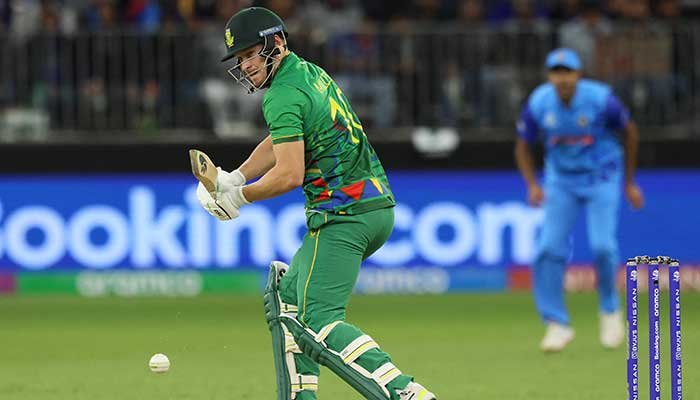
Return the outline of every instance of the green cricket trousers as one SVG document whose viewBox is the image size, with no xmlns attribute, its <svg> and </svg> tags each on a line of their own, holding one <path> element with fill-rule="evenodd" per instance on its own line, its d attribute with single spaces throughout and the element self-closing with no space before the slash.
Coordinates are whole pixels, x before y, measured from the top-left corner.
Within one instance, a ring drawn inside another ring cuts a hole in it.
<svg viewBox="0 0 700 400">
<path fill-rule="evenodd" d="M 364 333 L 358 328 L 345 322 L 347 304 L 357 279 L 362 261 L 379 249 L 389 239 L 394 223 L 394 208 L 380 209 L 357 215 L 341 215 L 321 213 L 311 214 L 307 221 L 308 230 L 299 249 L 293 258 L 289 270 L 280 281 L 280 297 L 284 303 L 298 305 L 297 318 L 302 325 L 316 333 L 336 322 L 324 342 L 330 349 L 339 352 Z M 354 361 L 370 373 L 391 360 L 390 356 L 379 348 L 372 348 Z M 294 354 L 298 373 L 305 375 L 320 375 L 319 365 L 304 354 Z M 395 389 L 402 389 L 414 378 L 401 374 L 386 384 L 393 397 Z M 297 400 L 312 400 L 317 398 L 314 391 L 302 391 L 297 396 Z"/>
</svg>

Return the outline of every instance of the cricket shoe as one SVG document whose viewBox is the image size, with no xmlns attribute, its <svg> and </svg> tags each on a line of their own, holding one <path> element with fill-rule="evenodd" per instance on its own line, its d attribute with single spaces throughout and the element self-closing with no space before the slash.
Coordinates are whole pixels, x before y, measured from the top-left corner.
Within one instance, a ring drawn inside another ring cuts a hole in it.
<svg viewBox="0 0 700 400">
<path fill-rule="evenodd" d="M 436 396 L 421 385 L 415 382 L 410 382 L 405 388 L 401 390 L 397 390 L 397 394 L 399 395 L 399 400 L 436 400 Z"/>
<path fill-rule="evenodd" d="M 554 322 L 548 322 L 546 332 L 540 344 L 540 349 L 545 352 L 557 352 L 563 350 L 569 342 L 573 340 L 575 333 L 573 329 L 567 325 Z"/>
<path fill-rule="evenodd" d="M 623 319 L 620 311 L 610 313 L 600 313 L 600 342 L 604 348 L 613 349 L 619 347 L 624 340 L 625 336 Z"/>
</svg>

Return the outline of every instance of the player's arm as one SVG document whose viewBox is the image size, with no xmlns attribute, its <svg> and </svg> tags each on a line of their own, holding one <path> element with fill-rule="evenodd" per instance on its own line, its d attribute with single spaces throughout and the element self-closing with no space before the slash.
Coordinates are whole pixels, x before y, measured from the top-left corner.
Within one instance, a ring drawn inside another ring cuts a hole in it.
<svg viewBox="0 0 700 400">
<path fill-rule="evenodd" d="M 218 173 L 214 174 L 216 183 L 211 185 L 219 188 L 219 191 L 231 191 L 243 185 L 249 180 L 259 177 L 269 171 L 275 165 L 275 156 L 272 149 L 272 141 L 269 135 L 259 143 L 247 159 L 238 169 L 228 172 L 217 166 Z M 195 164 L 193 164 L 193 172 L 196 169 Z M 209 192 L 214 189 L 208 188 Z"/>
<path fill-rule="evenodd" d="M 636 124 L 631 120 L 624 126 L 624 149 L 625 159 L 624 186 L 625 194 L 633 209 L 637 210 L 642 208 L 644 204 L 644 198 L 642 190 L 636 183 L 634 179 L 636 168 L 639 140 L 639 134 Z"/>
<path fill-rule="evenodd" d="M 275 197 L 288 192 L 302 185 L 305 173 L 305 165 L 304 128 L 303 116 L 309 110 L 310 102 L 307 96 L 296 88 L 287 86 L 279 86 L 268 91 L 263 102 L 263 113 L 269 129 L 270 135 L 269 148 L 274 160 L 270 169 L 256 182 L 243 188 L 243 194 L 247 201 L 252 202 Z"/>
<path fill-rule="evenodd" d="M 515 154 L 515 160 L 520 173 L 528 186 L 536 185 L 538 184 L 537 179 L 533 153 L 529 142 L 519 137 L 516 139 Z"/>
<path fill-rule="evenodd" d="M 536 206 L 540 205 L 544 199 L 544 193 L 537 180 L 533 151 L 531 145 L 536 141 L 539 128 L 529 109 L 527 103 L 522 112 L 517 125 L 518 136 L 516 142 L 514 153 L 517 167 L 526 183 L 528 188 L 528 200 L 531 205 Z"/>
<path fill-rule="evenodd" d="M 624 133 L 625 168 L 625 173 L 624 178 L 625 184 L 634 183 L 634 177 L 636 169 L 638 149 L 639 145 L 639 135 L 637 125 L 630 119 L 623 129 Z"/>
<path fill-rule="evenodd" d="M 275 164 L 276 160 L 270 135 L 269 135 L 257 145 L 246 161 L 242 163 L 238 169 L 246 178 L 248 180 L 254 179 L 267 173 Z"/>
<path fill-rule="evenodd" d="M 272 141 L 269 135 L 259 143 L 244 163 L 237 169 L 231 172 L 227 172 L 219 168 L 216 177 L 216 185 L 219 189 L 219 191 L 230 192 L 243 185 L 249 180 L 259 177 L 269 171 L 275 165 L 275 156 L 272 147 Z"/>
<path fill-rule="evenodd" d="M 276 161 L 273 167 L 256 182 L 243 188 L 243 194 L 246 200 L 250 202 L 263 200 L 275 197 L 288 192 L 302 185 L 305 172 L 304 141 L 299 141 L 287 142 L 271 145 Z"/>
<path fill-rule="evenodd" d="M 241 207 L 252 202 L 275 197 L 290 191 L 302 185 L 305 173 L 304 123 L 302 117 L 310 105 L 309 100 L 305 94 L 293 87 L 283 85 L 268 90 L 263 101 L 263 113 L 269 129 L 270 135 L 269 140 L 264 140 L 251 154 L 242 173 L 248 178 L 257 174 L 264 174 L 258 181 L 246 186 L 235 186 L 217 194 L 217 199 L 223 208 L 230 211 L 229 214 L 236 214 Z"/>
<path fill-rule="evenodd" d="M 606 114 L 608 125 L 612 129 L 623 132 L 624 162 L 624 190 L 629 202 L 634 209 L 639 209 L 643 207 L 644 201 L 644 197 L 642 191 L 636 183 L 634 178 L 636 169 L 639 140 L 639 133 L 636 125 L 630 118 L 629 112 L 615 95 L 611 94 L 608 98 L 606 106 Z"/>
</svg>

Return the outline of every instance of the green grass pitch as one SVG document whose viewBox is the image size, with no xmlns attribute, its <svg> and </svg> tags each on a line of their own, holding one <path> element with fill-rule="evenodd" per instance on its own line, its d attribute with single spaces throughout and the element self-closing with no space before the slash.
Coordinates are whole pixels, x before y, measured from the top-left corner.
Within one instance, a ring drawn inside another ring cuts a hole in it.
<svg viewBox="0 0 700 400">
<path fill-rule="evenodd" d="M 177 399 L 274 399 L 274 377 L 269 335 L 264 321 L 261 297 L 232 296 L 206 296 L 190 299 L 84 299 L 73 297 L 0 297 L 0 399 L 42 400 Z M 626 399 L 625 348 L 609 352 L 600 347 L 597 337 L 596 297 L 592 294 L 570 294 L 568 300 L 578 337 L 560 354 L 542 354 L 537 347 L 544 329 L 536 318 L 530 294 L 516 294 L 480 294 L 433 296 L 355 296 L 351 302 L 347 318 L 373 336 L 393 357 L 398 367 L 434 391 L 439 399 L 580 400 Z M 686 293 L 683 297 L 684 400 L 700 400 L 700 312 L 700 294 Z M 357 399 L 361 398 L 328 370 L 322 369 L 319 399 Z M 640 398 L 648 397 L 646 298 L 641 296 Z M 663 292 L 662 347 L 664 399 L 669 398 L 667 296 Z M 151 355 L 160 351 L 170 356 L 172 368 L 167 374 L 153 374 L 146 365 Z"/>
</svg>

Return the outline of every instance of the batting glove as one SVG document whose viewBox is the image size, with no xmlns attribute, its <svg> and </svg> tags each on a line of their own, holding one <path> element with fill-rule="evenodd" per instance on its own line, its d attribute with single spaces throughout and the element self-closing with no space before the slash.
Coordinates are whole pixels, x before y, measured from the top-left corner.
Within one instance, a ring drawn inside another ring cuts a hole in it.
<svg viewBox="0 0 700 400">
<path fill-rule="evenodd" d="M 217 184 L 217 191 L 221 191 L 223 192 L 233 190 L 234 187 L 242 186 L 246 183 L 246 179 L 244 175 L 237 169 L 231 172 L 227 172 L 219 167 L 216 168 L 218 172 L 216 186 Z"/>
<path fill-rule="evenodd" d="M 229 201 L 218 201 L 213 198 L 200 181 L 197 187 L 196 193 L 198 201 L 209 214 L 222 221 L 225 221 L 237 218 L 239 215 L 239 207 L 232 206 Z"/>
<path fill-rule="evenodd" d="M 243 186 L 236 186 L 229 190 L 223 191 L 219 190 L 216 194 L 217 200 L 219 205 L 226 209 L 235 209 L 237 212 L 242 206 L 247 205 L 252 203 L 246 199 L 243 193 Z"/>
</svg>

